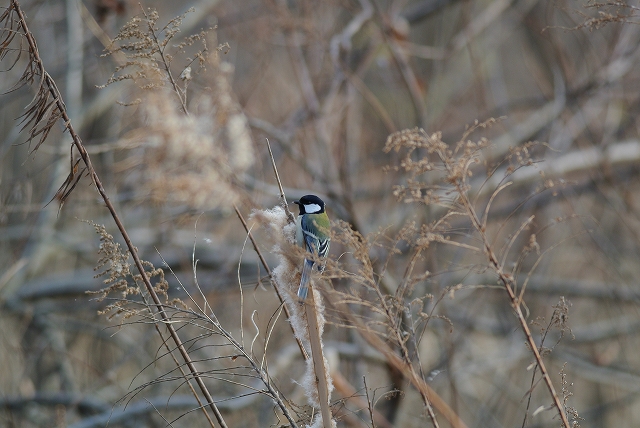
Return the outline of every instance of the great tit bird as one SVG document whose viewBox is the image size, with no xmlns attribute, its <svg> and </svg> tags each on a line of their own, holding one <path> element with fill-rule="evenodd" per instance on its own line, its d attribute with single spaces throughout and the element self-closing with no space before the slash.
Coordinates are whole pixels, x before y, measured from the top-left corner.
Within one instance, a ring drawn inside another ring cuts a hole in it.
<svg viewBox="0 0 640 428">
<path fill-rule="evenodd" d="M 320 198 L 315 195 L 305 195 L 298 200 L 293 202 L 299 206 L 299 215 L 296 222 L 296 235 L 297 243 L 310 253 L 317 255 L 321 259 L 326 258 L 329 250 L 330 240 L 330 222 L 325 210 L 325 204 Z M 308 293 L 310 274 L 315 263 L 313 259 L 305 258 L 298 293 L 297 292 L 300 302 L 304 302 Z M 324 262 L 316 268 L 321 272 L 324 270 Z"/>
</svg>

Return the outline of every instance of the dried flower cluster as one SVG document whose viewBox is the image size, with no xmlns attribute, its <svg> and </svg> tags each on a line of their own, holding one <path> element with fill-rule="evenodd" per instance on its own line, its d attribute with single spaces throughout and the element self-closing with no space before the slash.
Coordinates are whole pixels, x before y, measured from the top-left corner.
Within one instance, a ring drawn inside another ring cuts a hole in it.
<svg viewBox="0 0 640 428">
<path fill-rule="evenodd" d="M 131 270 L 131 266 L 129 262 L 130 254 L 124 251 L 119 243 L 115 242 L 114 237 L 106 231 L 105 225 L 100 225 L 93 222 L 89 222 L 95 229 L 96 233 L 100 236 L 99 257 L 95 270 L 105 269 L 95 277 L 106 277 L 102 282 L 108 286 L 96 291 L 87 291 L 87 294 L 97 295 L 98 301 L 102 301 L 113 293 L 119 293 L 120 297 L 114 297 L 115 301 L 101 310 L 99 314 L 109 314 L 109 319 L 124 314 L 124 320 L 147 310 L 147 308 L 140 308 L 139 302 L 132 304 L 130 296 L 143 294 L 142 278 L 140 274 L 134 274 Z M 149 261 L 143 261 L 146 275 L 151 279 L 156 278 L 154 288 L 157 294 L 163 296 L 167 299 L 168 284 L 164 276 L 164 271 L 160 268 L 155 268 Z"/>
<path fill-rule="evenodd" d="M 587 9 L 597 10 L 596 16 L 588 16 L 587 14 L 580 12 L 580 15 L 584 18 L 584 22 L 571 29 L 575 30 L 585 28 L 590 31 L 599 30 L 609 24 L 616 23 L 631 23 L 638 24 L 636 20 L 640 7 L 629 4 L 624 1 L 598 2 L 593 1 L 589 1 L 584 7 Z"/>
<path fill-rule="evenodd" d="M 192 7 L 183 14 L 170 20 L 162 29 L 158 27 L 159 13 L 153 8 L 142 8 L 142 16 L 135 16 L 122 27 L 103 56 L 114 56 L 121 61 L 112 75 L 104 86 L 125 80 L 133 80 L 141 89 L 151 89 L 164 86 L 165 82 L 170 81 L 177 90 L 170 68 L 175 53 L 183 51 L 185 47 L 190 46 L 197 42 L 202 43 L 202 47 L 195 55 L 182 69 L 189 67 L 196 59 L 200 67 L 204 68 L 208 54 L 206 42 L 207 30 L 190 36 L 174 47 L 174 54 L 169 53 L 170 42 L 175 38 L 180 31 L 180 25 L 187 14 L 193 11 Z M 184 97 L 186 87 L 177 94 Z"/>
<path fill-rule="evenodd" d="M 453 149 L 443 141 L 441 133 L 437 132 L 430 135 L 420 128 L 395 132 L 389 136 L 384 147 L 385 152 L 403 152 L 403 156 L 398 166 L 393 166 L 394 170 L 403 170 L 409 174 L 406 185 L 399 185 L 394 187 L 394 195 L 405 203 L 420 202 L 426 205 L 435 204 L 446 204 L 452 189 L 449 185 L 459 186 L 461 191 L 468 191 L 467 179 L 472 176 L 471 166 L 480 163 L 480 151 L 489 145 L 489 141 L 483 138 L 478 141 L 474 141 L 466 139 L 470 132 L 465 133 L 462 140 L 456 143 Z M 428 172 L 430 173 L 428 182 L 418 178 Z M 488 125 L 490 121 L 480 124 L 476 124 L 473 129 Z M 496 119 L 491 119 L 492 124 Z"/>
</svg>

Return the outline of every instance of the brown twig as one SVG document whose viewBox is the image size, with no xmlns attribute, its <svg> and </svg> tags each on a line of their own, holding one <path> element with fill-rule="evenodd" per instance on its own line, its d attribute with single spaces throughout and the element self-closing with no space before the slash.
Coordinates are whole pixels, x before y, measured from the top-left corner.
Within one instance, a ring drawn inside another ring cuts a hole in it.
<svg viewBox="0 0 640 428">
<path fill-rule="evenodd" d="M 163 345 L 174 362 L 179 370 L 183 378 L 188 381 L 186 383 L 197 402 L 199 407 L 202 411 L 209 424 L 212 428 L 216 426 L 215 425 L 210 416 L 206 410 L 206 406 L 202 402 L 200 398 L 195 390 L 184 369 L 177 359 L 167 343 L 167 341 L 164 337 L 157 323 L 155 323 L 154 326 L 156 330 L 162 341 Z"/>
<path fill-rule="evenodd" d="M 327 377 L 328 375 L 324 361 L 324 355 L 318 321 L 317 307 L 314 300 L 314 293 L 312 288 L 307 302 L 304 302 L 306 312 L 309 335 L 309 340 L 311 351 L 315 377 L 315 381 L 318 393 L 318 399 L 320 407 L 322 419 L 323 428 L 332 428 L 332 419 L 329 398 L 328 384 Z"/>
<path fill-rule="evenodd" d="M 167 57 L 165 51 L 167 45 L 161 42 L 160 41 L 156 33 L 156 28 L 152 24 L 147 13 L 141 5 L 143 14 L 147 20 L 147 24 L 151 35 L 158 48 L 158 54 L 159 54 L 166 73 L 173 88 L 181 104 L 183 111 L 187 116 L 189 115 L 186 103 L 185 94 L 178 86 L 174 78 L 169 66 L 169 62 Z"/>
<path fill-rule="evenodd" d="M 369 396 L 368 387 L 366 383 L 366 378 L 367 377 L 363 376 L 363 380 L 364 386 L 367 402 L 367 407 L 369 411 L 369 415 L 372 423 L 372 428 L 376 428 L 375 423 L 373 409 L 374 403 L 370 400 Z"/>
<path fill-rule="evenodd" d="M 293 215 L 289 209 L 288 206 L 283 188 L 278 172 L 272 151 L 270 144 L 268 139 L 266 139 L 268 149 L 275 177 L 276 178 L 280 194 L 281 205 L 286 212 L 289 223 L 295 223 L 295 219 Z"/>
<path fill-rule="evenodd" d="M 374 404 L 369 397 L 369 389 L 366 382 L 366 378 L 363 376 L 365 394 L 366 400 L 361 396 L 359 395 L 356 389 L 345 377 L 341 372 L 336 369 L 331 371 L 331 375 L 334 386 L 337 391 L 350 402 L 354 402 L 355 405 L 361 408 L 367 407 L 373 428 L 392 428 L 392 424 L 378 411 L 374 408 Z"/>
</svg>

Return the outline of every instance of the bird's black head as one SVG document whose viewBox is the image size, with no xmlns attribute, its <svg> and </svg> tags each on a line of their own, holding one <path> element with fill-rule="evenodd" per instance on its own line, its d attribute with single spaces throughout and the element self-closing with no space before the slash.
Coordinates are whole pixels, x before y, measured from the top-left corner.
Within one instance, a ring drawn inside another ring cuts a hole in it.
<svg viewBox="0 0 640 428">
<path fill-rule="evenodd" d="M 314 214 L 321 213 L 325 211 L 325 205 L 323 201 L 319 197 L 315 195 L 305 195 L 298 200 L 293 202 L 298 205 L 300 210 L 300 215 L 307 214 Z"/>
</svg>

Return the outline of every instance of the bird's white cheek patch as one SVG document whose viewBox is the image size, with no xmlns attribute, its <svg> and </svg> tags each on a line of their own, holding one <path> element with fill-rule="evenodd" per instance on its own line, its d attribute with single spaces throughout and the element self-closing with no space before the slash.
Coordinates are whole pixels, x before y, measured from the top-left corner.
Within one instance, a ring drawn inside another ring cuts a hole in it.
<svg viewBox="0 0 640 428">
<path fill-rule="evenodd" d="M 305 205 L 304 205 L 306 214 L 307 213 L 315 213 L 320 211 L 321 209 L 320 205 L 316 204 L 307 204 Z"/>
</svg>

